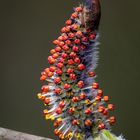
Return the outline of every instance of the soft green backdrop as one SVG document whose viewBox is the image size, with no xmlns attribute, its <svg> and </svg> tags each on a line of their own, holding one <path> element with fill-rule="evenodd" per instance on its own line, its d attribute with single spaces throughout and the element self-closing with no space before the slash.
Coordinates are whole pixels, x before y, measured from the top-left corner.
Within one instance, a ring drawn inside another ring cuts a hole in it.
<svg viewBox="0 0 140 140">
<path fill-rule="evenodd" d="M 37 92 L 40 91 L 41 83 L 39 80 L 40 72 L 44 67 L 48 66 L 47 57 L 49 55 L 49 51 L 53 46 L 50 41 L 58 37 L 60 29 L 64 24 L 64 22 L 71 14 L 73 6 L 75 6 L 81 1 L 75 0 L 4 0 L 0 0 L 0 126 L 21 131 L 52 138 L 56 140 L 56 138 L 53 134 L 53 130 L 52 123 L 45 121 L 42 114 L 43 106 L 41 102 L 36 97 Z M 113 129 L 116 134 L 123 133 L 127 140 L 139 140 L 140 122 L 140 108 L 139 104 L 140 100 L 140 81 L 140 41 L 139 37 L 140 31 L 140 12 L 139 8 L 140 2 L 139 0 L 101 0 L 102 8 L 102 17 L 100 29 L 101 38 L 99 67 L 97 69 L 98 77 L 97 79 L 104 90 L 105 94 L 110 96 L 111 100 L 116 106 L 116 110 L 114 113 L 117 117 L 117 124 Z"/>
</svg>

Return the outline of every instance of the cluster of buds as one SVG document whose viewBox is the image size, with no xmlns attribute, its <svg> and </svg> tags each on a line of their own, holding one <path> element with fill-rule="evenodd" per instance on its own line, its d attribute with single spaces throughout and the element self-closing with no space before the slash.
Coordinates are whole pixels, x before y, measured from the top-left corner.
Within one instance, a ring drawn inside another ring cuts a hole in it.
<svg viewBox="0 0 140 140">
<path fill-rule="evenodd" d="M 90 30 L 89 28 L 83 27 L 82 22 L 80 22 L 80 16 L 83 14 L 84 6 L 78 6 L 72 14 L 70 18 L 65 22 L 65 26 L 61 30 L 61 34 L 56 40 L 52 41 L 55 46 L 50 52 L 51 55 L 47 58 L 50 65 L 50 68 L 45 68 L 41 74 L 40 81 L 45 81 L 49 84 L 41 87 L 41 93 L 38 94 L 38 98 L 42 100 L 46 106 L 47 110 L 44 111 L 44 114 L 47 119 L 55 120 L 54 125 L 55 129 L 54 132 L 61 140 L 65 139 L 69 140 L 73 137 L 77 138 L 84 138 L 86 135 L 87 129 L 92 130 L 94 129 L 96 133 L 103 129 L 108 129 L 109 126 L 115 124 L 115 116 L 109 117 L 109 111 L 114 110 L 114 104 L 108 104 L 106 108 L 106 104 L 109 100 L 109 97 L 103 95 L 103 91 L 99 88 L 99 84 L 95 82 L 95 73 L 94 71 L 96 63 L 96 58 L 95 54 L 97 54 L 96 49 L 96 45 L 98 34 L 96 30 L 94 31 Z"/>
</svg>

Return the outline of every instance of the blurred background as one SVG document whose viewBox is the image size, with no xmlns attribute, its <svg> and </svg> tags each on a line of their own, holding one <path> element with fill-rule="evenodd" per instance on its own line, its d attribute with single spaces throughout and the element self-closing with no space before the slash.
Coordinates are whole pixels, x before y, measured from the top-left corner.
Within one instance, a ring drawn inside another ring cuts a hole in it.
<svg viewBox="0 0 140 140">
<path fill-rule="evenodd" d="M 82 0 L 40 0 L 0 0 L 0 127 L 3 127 L 20 131 L 51 138 L 57 140 L 57 139 L 53 134 L 53 127 L 52 122 L 48 121 L 46 122 L 42 114 L 44 107 L 42 103 L 37 98 L 37 94 L 40 90 L 42 84 L 39 80 L 41 71 L 48 66 L 47 57 L 49 55 L 49 51 L 53 46 L 51 42 L 59 36 L 60 30 L 64 23 L 69 18 L 74 6 L 78 5 Z M 97 80 L 100 84 L 105 94 L 110 96 L 111 102 L 115 104 L 116 108 L 114 115 L 117 116 L 117 123 L 113 129 L 116 134 L 123 134 L 127 140 L 139 140 L 140 112 L 140 92 L 139 94 L 140 87 L 139 83 L 140 75 L 140 42 L 139 38 L 140 30 L 140 11 L 139 9 L 140 1 L 136 0 L 132 2 L 131 0 L 101 0 L 102 10 L 102 18 L 100 26 L 100 35 L 101 33 L 100 42 L 101 42 L 100 49 L 100 56 L 99 65 L 96 71 L 98 75 Z"/>
</svg>

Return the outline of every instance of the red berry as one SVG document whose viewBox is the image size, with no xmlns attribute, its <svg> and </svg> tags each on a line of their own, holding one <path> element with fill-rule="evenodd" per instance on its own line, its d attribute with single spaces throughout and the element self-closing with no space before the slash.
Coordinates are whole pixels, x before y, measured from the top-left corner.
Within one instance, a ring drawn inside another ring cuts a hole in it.
<svg viewBox="0 0 140 140">
<path fill-rule="evenodd" d="M 81 71 L 85 69 L 85 66 L 83 64 L 79 64 L 78 67 L 79 70 Z"/>
</svg>

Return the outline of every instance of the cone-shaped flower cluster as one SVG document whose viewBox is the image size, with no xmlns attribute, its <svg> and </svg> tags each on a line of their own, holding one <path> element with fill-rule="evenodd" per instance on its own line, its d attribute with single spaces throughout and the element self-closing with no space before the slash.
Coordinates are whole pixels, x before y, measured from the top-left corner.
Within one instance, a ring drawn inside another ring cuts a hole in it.
<svg viewBox="0 0 140 140">
<path fill-rule="evenodd" d="M 45 68 L 41 74 L 40 81 L 46 81 L 45 85 L 42 86 L 41 91 L 38 95 L 38 98 L 43 101 L 47 108 L 44 111 L 45 118 L 48 119 L 54 120 L 54 126 L 55 128 L 54 133 L 61 139 L 71 140 L 73 138 L 80 140 L 86 139 L 99 133 L 104 129 L 109 129 L 111 125 L 115 124 L 115 116 L 109 116 L 110 111 L 114 110 L 114 104 L 107 104 L 109 97 L 104 95 L 98 84 L 95 80 L 96 75 L 94 71 L 96 67 L 97 59 L 97 55 L 98 35 L 97 30 L 92 30 L 89 28 L 82 25 L 81 18 L 82 13 L 83 15 L 83 10 L 85 10 L 85 6 L 81 5 L 75 9 L 70 18 L 66 21 L 65 26 L 61 30 L 61 35 L 56 40 L 52 41 L 55 46 L 50 52 L 48 59 L 50 66 L 49 68 Z"/>
</svg>

